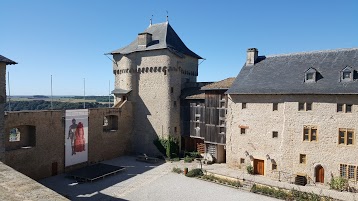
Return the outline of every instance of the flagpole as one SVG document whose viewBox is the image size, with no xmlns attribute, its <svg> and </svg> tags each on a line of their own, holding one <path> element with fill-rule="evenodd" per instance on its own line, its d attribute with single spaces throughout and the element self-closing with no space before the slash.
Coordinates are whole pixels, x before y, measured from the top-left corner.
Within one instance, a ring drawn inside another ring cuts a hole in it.
<svg viewBox="0 0 358 201">
<path fill-rule="evenodd" d="M 85 109 L 86 108 L 85 103 L 85 99 L 86 101 L 85 96 L 85 78 L 83 79 L 84 81 L 84 97 L 83 108 Z"/>
<path fill-rule="evenodd" d="M 108 106 L 110 109 L 110 96 L 111 98 L 110 89 L 110 79 L 109 81 L 109 95 Z"/>
<path fill-rule="evenodd" d="M 53 91 L 52 78 L 52 74 L 51 76 L 51 110 L 53 110 Z"/>
</svg>

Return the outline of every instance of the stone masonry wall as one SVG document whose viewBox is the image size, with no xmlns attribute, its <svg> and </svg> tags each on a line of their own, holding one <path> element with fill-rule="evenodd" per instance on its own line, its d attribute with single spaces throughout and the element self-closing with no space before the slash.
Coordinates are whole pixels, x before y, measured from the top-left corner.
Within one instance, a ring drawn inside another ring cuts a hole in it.
<svg viewBox="0 0 358 201">
<path fill-rule="evenodd" d="M 26 125 L 32 126 L 36 126 L 36 145 L 30 148 L 9 149 L 5 154 L 5 163 L 16 170 L 36 180 L 48 177 L 52 175 L 52 163 L 57 162 L 57 172 L 62 173 L 66 171 L 64 165 L 65 157 L 64 153 L 65 135 L 65 120 L 64 122 L 65 111 L 32 111 L 30 112 L 9 112 L 6 117 L 5 124 L 5 134 L 9 133 L 10 129 Z M 88 151 L 88 164 L 95 163 L 121 156 L 126 154 L 130 147 L 128 147 L 132 126 L 132 103 L 128 101 L 124 104 L 122 108 L 111 108 L 89 109 L 89 119 L 88 140 L 89 144 Z M 103 118 L 108 115 L 114 115 L 118 116 L 118 130 L 114 131 L 107 131 L 103 129 Z M 5 140 L 9 142 L 9 135 L 5 135 Z M 66 169 L 73 169 L 71 166 Z"/>
<path fill-rule="evenodd" d="M 167 138 L 170 135 L 180 137 L 180 94 L 185 81 L 196 81 L 197 71 L 197 59 L 187 56 L 183 58 L 179 57 L 165 49 L 163 50 L 158 50 L 133 53 L 129 55 L 114 55 L 114 59 L 118 62 L 113 66 L 116 79 L 116 88 L 131 90 L 130 94 L 128 99 L 134 102 L 134 115 L 133 119 L 134 123 L 132 142 L 132 151 L 137 153 L 158 154 L 157 148 L 153 145 L 153 140 L 159 137 Z"/>
<path fill-rule="evenodd" d="M 227 119 L 227 139 L 226 143 L 227 149 L 227 163 L 231 166 L 245 168 L 246 165 L 253 164 L 252 158 L 264 160 L 265 166 L 265 176 L 278 179 L 278 171 L 282 171 L 285 174 L 290 175 L 295 174 L 306 175 L 315 182 L 315 169 L 319 164 L 324 168 L 325 182 L 329 182 L 331 175 L 339 176 L 339 170 L 340 164 L 345 164 L 358 166 L 358 149 L 355 135 L 354 145 L 338 145 L 338 132 L 340 128 L 345 128 L 354 129 L 356 135 L 358 128 L 358 95 L 260 95 L 231 95 L 229 99 Z M 303 140 L 303 126 L 317 126 L 318 137 L 317 141 L 308 142 Z M 337 103 L 342 103 L 353 104 L 352 113 L 347 113 L 337 112 Z M 312 111 L 298 111 L 298 102 L 312 102 Z M 299 154 L 306 154 L 306 164 L 299 164 Z M 246 134 L 240 134 L 240 127 L 248 128 Z M 278 138 L 272 138 L 272 131 L 278 131 Z M 273 103 L 278 103 L 278 111 L 273 111 Z M 272 171 L 272 163 L 277 163 L 277 171 Z M 245 159 L 245 163 L 240 165 L 240 158 Z M 242 109 L 242 103 L 246 103 L 247 109 Z M 271 160 L 266 159 L 267 154 Z"/>
</svg>

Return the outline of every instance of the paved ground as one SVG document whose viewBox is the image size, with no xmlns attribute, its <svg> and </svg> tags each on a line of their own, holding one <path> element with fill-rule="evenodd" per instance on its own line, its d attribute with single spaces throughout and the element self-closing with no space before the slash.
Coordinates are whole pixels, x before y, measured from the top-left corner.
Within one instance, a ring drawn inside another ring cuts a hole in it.
<svg viewBox="0 0 358 201">
<path fill-rule="evenodd" d="M 67 197 L 71 200 L 127 200 L 142 201 L 153 200 L 157 201 L 178 200 L 183 200 L 187 201 L 194 200 L 198 201 L 219 200 L 277 200 L 271 198 L 224 186 L 196 179 L 173 173 L 171 171 L 173 167 L 187 167 L 192 168 L 199 165 L 195 163 L 189 164 L 184 164 L 181 162 L 152 165 L 147 163 L 135 161 L 135 157 L 121 157 L 116 159 L 104 162 L 108 164 L 122 166 L 126 167 L 126 171 L 96 181 L 92 183 L 78 183 L 71 178 L 67 178 L 65 174 L 55 176 L 39 181 L 44 185 Z"/>
</svg>

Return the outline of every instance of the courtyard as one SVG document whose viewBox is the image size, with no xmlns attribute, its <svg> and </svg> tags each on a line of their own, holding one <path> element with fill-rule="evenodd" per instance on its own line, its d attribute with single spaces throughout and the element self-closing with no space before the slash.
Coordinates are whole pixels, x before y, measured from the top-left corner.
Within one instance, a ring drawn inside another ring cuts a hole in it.
<svg viewBox="0 0 358 201">
<path fill-rule="evenodd" d="M 135 157 L 126 156 L 103 162 L 103 163 L 112 165 L 126 167 L 125 171 L 92 182 L 80 183 L 64 174 L 59 175 L 41 180 L 40 183 L 52 189 L 71 200 L 133 200 L 135 201 L 154 200 L 158 201 L 163 200 L 265 200 L 276 200 L 276 199 L 259 195 L 244 191 L 204 181 L 198 179 L 185 177 L 184 175 L 171 172 L 173 167 L 188 167 L 189 169 L 197 167 L 198 163 L 184 164 L 181 162 L 172 162 L 153 164 L 135 161 Z"/>
</svg>

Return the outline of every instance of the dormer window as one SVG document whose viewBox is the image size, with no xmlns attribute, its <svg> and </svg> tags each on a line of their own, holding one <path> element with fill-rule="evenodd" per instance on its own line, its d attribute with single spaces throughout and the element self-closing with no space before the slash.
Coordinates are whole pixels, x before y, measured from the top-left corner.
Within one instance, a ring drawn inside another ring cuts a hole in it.
<svg viewBox="0 0 358 201">
<path fill-rule="evenodd" d="M 352 68 L 348 66 L 346 67 L 342 70 L 340 74 L 341 80 L 341 81 L 345 82 L 354 80 L 353 79 L 353 72 L 354 72 Z"/>
<path fill-rule="evenodd" d="M 316 82 L 317 78 L 316 80 L 317 70 L 311 67 L 311 68 L 308 69 L 305 73 L 305 82 Z"/>
</svg>

